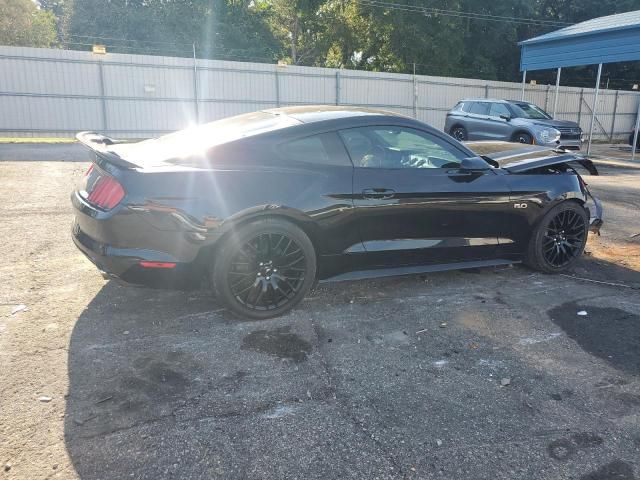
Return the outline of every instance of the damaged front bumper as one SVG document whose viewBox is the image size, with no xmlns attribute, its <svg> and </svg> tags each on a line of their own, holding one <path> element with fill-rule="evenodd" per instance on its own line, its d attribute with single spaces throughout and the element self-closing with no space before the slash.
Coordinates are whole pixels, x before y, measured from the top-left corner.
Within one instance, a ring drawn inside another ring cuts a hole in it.
<svg viewBox="0 0 640 480">
<path fill-rule="evenodd" d="M 589 193 L 587 202 L 585 204 L 586 209 L 589 213 L 590 218 L 590 222 L 589 231 L 600 235 L 600 230 L 603 223 L 603 214 L 602 203 L 598 198 L 594 197 Z"/>
</svg>

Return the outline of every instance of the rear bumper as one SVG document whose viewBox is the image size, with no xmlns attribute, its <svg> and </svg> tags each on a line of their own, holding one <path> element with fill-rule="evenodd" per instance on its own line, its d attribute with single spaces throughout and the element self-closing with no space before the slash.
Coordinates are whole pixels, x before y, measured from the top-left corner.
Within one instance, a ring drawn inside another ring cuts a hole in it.
<svg viewBox="0 0 640 480">
<path fill-rule="evenodd" d="M 155 232 L 158 237 L 158 231 L 145 231 L 148 226 L 142 221 L 132 222 L 130 218 L 125 223 L 110 215 L 92 208 L 88 205 L 74 192 L 71 197 L 75 212 L 75 216 L 72 227 L 72 238 L 77 248 L 95 265 L 105 278 L 117 279 L 128 284 L 160 288 L 190 289 L 198 286 L 205 272 L 200 266 L 202 262 L 193 261 L 187 262 L 168 253 L 152 249 L 132 248 L 123 248 L 112 245 L 106 238 L 124 239 L 128 235 L 144 233 L 152 238 Z M 171 268 L 150 268 L 141 266 L 141 262 L 159 262 L 176 264 Z M 186 249 L 168 234 L 176 248 Z M 137 222 L 137 232 L 132 231 Z"/>
<path fill-rule="evenodd" d="M 88 236 L 80 227 L 76 220 L 72 227 L 72 238 L 76 246 L 98 269 L 105 279 L 115 279 L 131 285 L 161 288 L 192 289 L 198 286 L 203 273 L 192 264 L 179 263 L 173 258 L 165 253 L 148 250 L 116 248 L 98 241 Z M 139 264 L 143 262 L 168 262 L 177 264 L 172 268 L 145 268 Z"/>
</svg>

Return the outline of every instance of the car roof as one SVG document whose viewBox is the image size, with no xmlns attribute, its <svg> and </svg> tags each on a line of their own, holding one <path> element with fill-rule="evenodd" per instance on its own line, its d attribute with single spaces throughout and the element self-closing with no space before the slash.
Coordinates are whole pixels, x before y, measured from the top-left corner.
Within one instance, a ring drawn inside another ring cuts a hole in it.
<svg viewBox="0 0 640 480">
<path fill-rule="evenodd" d="M 529 104 L 531 103 L 523 100 L 503 99 L 480 98 L 466 98 L 459 101 L 462 102 L 491 102 L 500 103 L 517 104 L 524 103 Z"/>
<path fill-rule="evenodd" d="M 263 112 L 275 115 L 285 115 L 294 119 L 302 123 L 311 123 L 329 120 L 357 117 L 377 116 L 400 117 L 406 116 L 391 111 L 359 107 L 345 106 L 317 105 L 309 105 L 307 106 L 302 106 L 286 107 L 263 110 Z"/>
<path fill-rule="evenodd" d="M 459 101 L 464 102 L 468 102 L 472 101 L 477 102 L 488 102 L 507 103 L 511 103 L 511 101 L 502 99 L 482 98 L 466 98 Z"/>
</svg>

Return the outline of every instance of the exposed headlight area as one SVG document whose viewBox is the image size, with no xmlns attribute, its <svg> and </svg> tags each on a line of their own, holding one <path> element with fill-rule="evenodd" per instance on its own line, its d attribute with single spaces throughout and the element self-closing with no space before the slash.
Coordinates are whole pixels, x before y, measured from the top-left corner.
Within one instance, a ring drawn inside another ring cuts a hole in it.
<svg viewBox="0 0 640 480">
<path fill-rule="evenodd" d="M 539 129 L 536 133 L 536 138 L 539 143 L 545 144 L 552 143 L 556 142 L 560 140 L 561 132 L 554 128 L 550 128 L 546 127 L 548 128 L 543 128 Z"/>
</svg>

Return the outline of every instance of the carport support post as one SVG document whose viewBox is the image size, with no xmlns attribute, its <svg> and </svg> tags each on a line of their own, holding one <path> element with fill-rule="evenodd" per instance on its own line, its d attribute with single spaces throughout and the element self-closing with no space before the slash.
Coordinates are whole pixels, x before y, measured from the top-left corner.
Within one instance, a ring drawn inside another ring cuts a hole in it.
<svg viewBox="0 0 640 480">
<path fill-rule="evenodd" d="M 555 118 L 556 116 L 558 100 L 559 91 L 559 87 L 561 72 L 561 68 L 559 67 L 558 66 L 557 71 L 555 90 L 555 96 L 554 100 L 553 117 Z"/>
<path fill-rule="evenodd" d="M 632 147 L 632 154 L 631 161 L 633 162 L 635 159 L 635 154 L 638 137 L 638 129 L 640 125 L 640 99 L 639 97 L 638 110 L 635 125 L 634 135 Z"/>
<path fill-rule="evenodd" d="M 523 71 L 522 80 L 521 98 L 521 102 L 525 100 L 525 91 L 526 79 L 527 71 L 525 70 Z"/>
<path fill-rule="evenodd" d="M 602 63 L 599 63 L 598 67 L 595 91 L 593 103 L 592 108 L 592 113 L 589 132 L 589 138 L 587 152 L 589 156 L 591 147 L 594 124 L 596 113 L 598 96 L 602 70 Z"/>
</svg>

